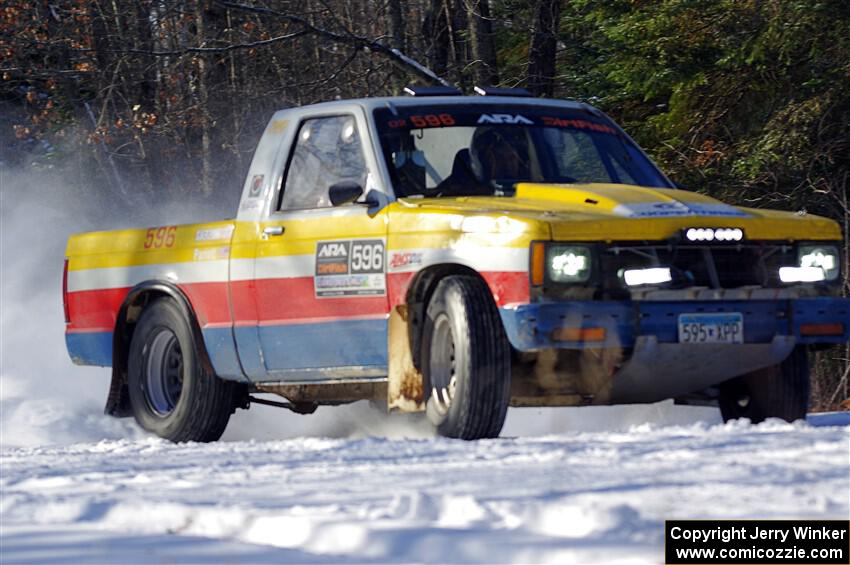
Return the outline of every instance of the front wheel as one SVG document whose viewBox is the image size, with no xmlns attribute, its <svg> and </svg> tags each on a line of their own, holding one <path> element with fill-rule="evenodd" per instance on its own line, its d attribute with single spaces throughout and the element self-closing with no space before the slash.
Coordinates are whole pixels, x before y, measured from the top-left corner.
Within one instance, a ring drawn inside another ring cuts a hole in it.
<svg viewBox="0 0 850 565">
<path fill-rule="evenodd" d="M 439 282 L 427 307 L 422 346 L 422 359 L 427 395 L 426 414 L 442 436 L 469 440 L 498 437 L 503 425 L 510 398 L 510 348 L 497 310 L 487 286 L 482 280 L 471 276 L 449 276 Z"/>
<path fill-rule="evenodd" d="M 804 419 L 808 410 L 809 394 L 809 367 L 806 349 L 798 345 L 782 363 L 734 378 L 721 384 L 719 388 L 719 405 L 724 422 L 739 418 L 748 418 L 754 423 L 759 423 L 768 418 L 778 418 L 791 422 L 798 419 Z"/>
<path fill-rule="evenodd" d="M 207 442 L 219 439 L 227 425 L 233 406 L 233 385 L 208 372 L 200 361 L 189 322 L 171 299 L 157 299 L 143 311 L 134 331 L 129 352 L 128 383 L 130 402 L 134 417 L 141 427 L 161 437 L 176 442 L 192 441 Z"/>
</svg>

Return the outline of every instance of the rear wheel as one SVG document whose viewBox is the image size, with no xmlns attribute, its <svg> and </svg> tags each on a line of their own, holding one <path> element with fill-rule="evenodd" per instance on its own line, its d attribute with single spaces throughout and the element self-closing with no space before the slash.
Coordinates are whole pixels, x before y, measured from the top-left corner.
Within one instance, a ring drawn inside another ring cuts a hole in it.
<svg viewBox="0 0 850 565">
<path fill-rule="evenodd" d="M 166 439 L 177 442 L 190 441 L 208 442 L 217 440 L 223 433 L 229 419 L 233 405 L 234 385 L 220 379 L 206 370 L 200 361 L 190 326 L 178 306 L 171 299 L 158 299 L 150 304 L 143 312 L 134 331 L 129 352 L 128 383 L 130 402 L 134 417 L 141 427 Z"/>
<path fill-rule="evenodd" d="M 422 361 L 427 394 L 426 414 L 441 435 L 468 440 L 497 437 L 503 425 L 510 397 L 510 348 L 498 312 L 485 283 L 480 279 L 470 276 L 450 276 L 440 281 L 428 305 L 424 327 L 422 347 Z"/>
<path fill-rule="evenodd" d="M 729 380 L 720 385 L 719 405 L 724 421 L 740 418 L 748 418 L 754 423 L 759 423 L 768 418 L 779 418 L 789 422 L 806 417 L 809 399 L 809 369 L 806 348 L 798 346 L 794 349 L 789 357 L 782 363 Z"/>
</svg>

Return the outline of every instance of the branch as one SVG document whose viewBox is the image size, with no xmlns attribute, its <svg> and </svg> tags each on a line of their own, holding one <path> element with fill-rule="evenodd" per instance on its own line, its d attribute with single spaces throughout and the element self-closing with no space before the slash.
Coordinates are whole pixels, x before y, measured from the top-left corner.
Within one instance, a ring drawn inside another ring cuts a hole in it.
<svg viewBox="0 0 850 565">
<path fill-rule="evenodd" d="M 299 30 L 299 31 L 281 36 L 277 36 L 269 39 L 246 43 L 234 44 L 223 47 L 189 47 L 181 49 L 168 51 L 153 51 L 133 49 L 110 50 L 106 50 L 107 52 L 118 53 L 123 53 L 156 56 L 177 56 L 189 53 L 223 53 L 243 49 L 250 49 L 262 47 L 283 41 L 294 39 L 307 34 L 309 30 Z"/>
<path fill-rule="evenodd" d="M 214 2 L 223 7 L 276 17 L 296 24 L 302 27 L 300 33 L 312 33 L 335 42 L 350 45 L 368 52 L 378 53 L 388 58 L 397 67 L 431 83 L 435 83 L 445 86 L 452 86 L 451 84 L 437 75 L 430 69 L 398 50 L 363 36 L 356 35 L 347 30 L 343 33 L 339 33 L 315 26 L 305 18 L 296 15 L 280 12 L 267 8 L 257 7 L 221 0 Z"/>
</svg>

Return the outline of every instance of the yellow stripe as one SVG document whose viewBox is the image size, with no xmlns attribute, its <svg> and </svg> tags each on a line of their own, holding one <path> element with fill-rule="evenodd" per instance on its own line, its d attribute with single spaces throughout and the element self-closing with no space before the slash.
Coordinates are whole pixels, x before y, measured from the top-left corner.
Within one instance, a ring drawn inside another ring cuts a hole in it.
<svg viewBox="0 0 850 565">
<path fill-rule="evenodd" d="M 165 237 L 159 239 L 161 246 L 157 247 L 156 230 L 152 237 L 148 237 L 149 228 L 139 229 L 93 232 L 75 235 L 70 238 L 66 250 L 66 256 L 70 257 L 69 270 L 78 270 L 186 262 L 195 260 L 195 250 L 220 247 L 228 245 L 228 239 L 221 239 L 200 241 L 196 239 L 199 230 L 218 230 L 232 226 L 235 222 L 213 222 L 204 224 L 188 224 L 176 226 L 173 244 L 167 247 Z M 146 241 L 150 243 L 150 248 L 145 248 Z"/>
</svg>

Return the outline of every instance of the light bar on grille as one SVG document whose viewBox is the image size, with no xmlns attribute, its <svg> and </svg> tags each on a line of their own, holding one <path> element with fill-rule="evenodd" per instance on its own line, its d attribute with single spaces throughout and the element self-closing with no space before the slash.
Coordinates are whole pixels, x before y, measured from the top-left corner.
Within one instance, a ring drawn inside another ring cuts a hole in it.
<svg viewBox="0 0 850 565">
<path fill-rule="evenodd" d="M 722 243 L 731 242 L 738 242 L 744 240 L 744 231 L 740 228 L 734 228 L 724 227 L 720 228 L 704 227 L 693 227 L 683 230 L 683 234 L 685 239 L 690 242 L 718 242 Z"/>
</svg>

